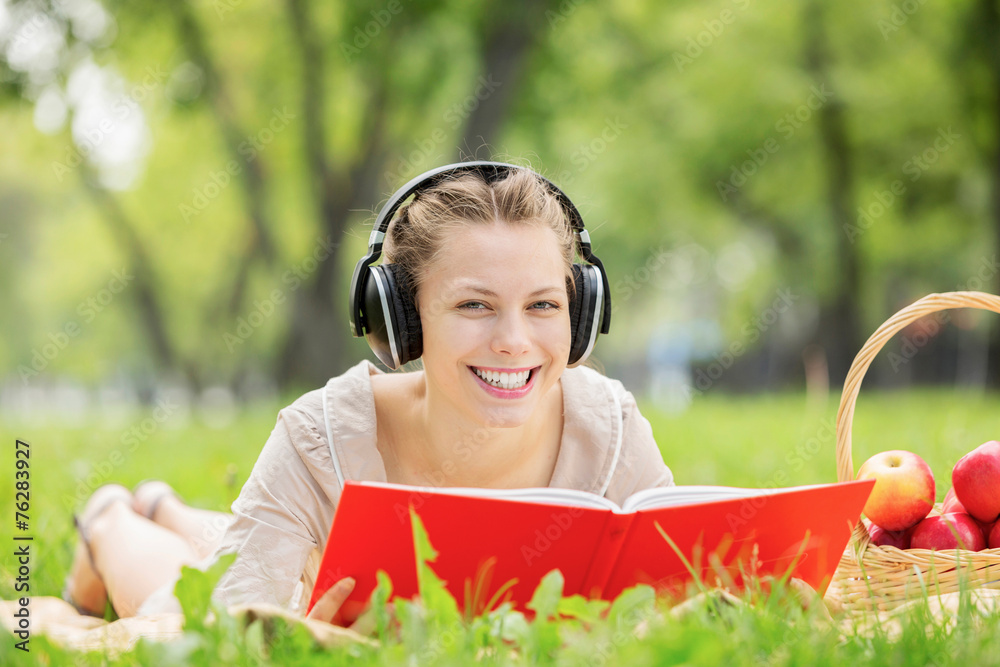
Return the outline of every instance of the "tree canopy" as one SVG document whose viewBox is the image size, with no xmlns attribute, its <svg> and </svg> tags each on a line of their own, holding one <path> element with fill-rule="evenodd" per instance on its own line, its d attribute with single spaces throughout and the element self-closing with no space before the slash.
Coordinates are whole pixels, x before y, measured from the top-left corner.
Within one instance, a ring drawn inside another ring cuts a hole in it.
<svg viewBox="0 0 1000 667">
<path fill-rule="evenodd" d="M 428 168 L 470 157 L 507 159 L 529 164 L 556 182 L 579 206 L 611 278 L 615 308 L 612 335 L 600 342 L 597 355 L 609 366 L 646 365 L 656 340 L 711 322 L 715 336 L 696 336 L 696 359 L 765 356 L 779 379 L 798 378 L 804 348 L 822 349 L 836 384 L 869 332 L 902 305 L 932 291 L 997 288 L 1000 215 L 1000 6 L 996 0 L 965 0 L 943 5 L 916 0 L 830 3 L 775 0 L 591 3 L 580 0 L 467 3 L 409 0 L 341 3 L 229 1 L 4 1 L 0 6 L 3 144 L 0 167 L 0 307 L 7 323 L 0 341 L 0 367 L 10 379 L 28 384 L 64 373 L 95 383 L 106 377 L 178 374 L 198 386 L 265 375 L 286 384 L 316 385 L 367 353 L 364 342 L 349 337 L 345 296 L 352 266 L 362 253 L 374 212 L 393 190 Z M 1000 339 L 974 318 L 962 343 L 1000 361 Z"/>
</svg>

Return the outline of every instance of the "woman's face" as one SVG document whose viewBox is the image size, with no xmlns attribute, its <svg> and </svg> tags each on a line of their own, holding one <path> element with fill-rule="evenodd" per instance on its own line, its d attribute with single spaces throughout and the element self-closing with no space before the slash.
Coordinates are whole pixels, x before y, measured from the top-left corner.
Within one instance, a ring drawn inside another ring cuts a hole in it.
<svg viewBox="0 0 1000 667">
<path fill-rule="evenodd" d="M 423 334 L 423 363 L 429 389 L 473 420 L 492 427 L 514 427 L 525 423 L 558 381 L 567 363 L 570 344 L 570 327 L 565 265 L 555 233 L 544 225 L 495 223 L 487 225 L 468 225 L 447 233 L 437 259 L 426 268 L 417 299 Z"/>
</svg>

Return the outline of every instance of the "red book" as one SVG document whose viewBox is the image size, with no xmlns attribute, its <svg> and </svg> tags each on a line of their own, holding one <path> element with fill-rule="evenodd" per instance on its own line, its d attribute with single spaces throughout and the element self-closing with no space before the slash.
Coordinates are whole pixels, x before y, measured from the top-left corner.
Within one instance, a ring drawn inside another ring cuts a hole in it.
<svg viewBox="0 0 1000 667">
<path fill-rule="evenodd" d="M 705 583 L 741 585 L 744 574 L 784 576 L 789 571 L 824 594 L 875 481 L 850 482 L 775 489 L 687 486 L 646 489 L 628 498 L 621 508 L 606 498 L 578 490 L 550 488 L 508 489 L 437 488 L 348 481 L 342 493 L 309 607 L 336 581 L 347 576 L 355 577 L 356 586 L 334 621 L 349 624 L 361 613 L 376 584 L 376 571 L 383 570 L 391 577 L 394 597 L 413 598 L 418 592 L 410 506 L 419 515 L 438 557 L 431 565 L 462 608 L 480 614 L 492 599 L 493 607 L 508 599 L 522 612 L 542 577 L 556 567 L 564 574 L 564 594 L 612 600 L 623 590 L 640 583 L 680 594 L 693 578 L 687 566 L 661 534 L 658 524 Z"/>
</svg>

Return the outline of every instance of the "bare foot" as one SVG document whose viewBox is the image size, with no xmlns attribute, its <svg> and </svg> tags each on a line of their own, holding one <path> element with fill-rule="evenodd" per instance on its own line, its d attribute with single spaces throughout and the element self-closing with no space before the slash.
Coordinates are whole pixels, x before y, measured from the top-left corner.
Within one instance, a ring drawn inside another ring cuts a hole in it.
<svg viewBox="0 0 1000 667">
<path fill-rule="evenodd" d="M 78 539 L 71 568 L 64 587 L 63 598 L 83 614 L 94 616 L 103 617 L 107 600 L 107 592 L 104 582 L 95 567 L 89 544 L 90 535 L 89 530 L 93 521 L 114 504 L 120 502 L 131 508 L 132 502 L 132 493 L 122 485 L 108 484 L 96 490 L 91 496 L 80 515 L 74 518 L 78 532 Z"/>
<path fill-rule="evenodd" d="M 168 484 L 160 480 L 147 480 L 136 486 L 133 492 L 133 498 L 132 507 L 135 512 L 155 522 L 161 502 L 169 498 L 180 499 L 175 490 Z"/>
</svg>

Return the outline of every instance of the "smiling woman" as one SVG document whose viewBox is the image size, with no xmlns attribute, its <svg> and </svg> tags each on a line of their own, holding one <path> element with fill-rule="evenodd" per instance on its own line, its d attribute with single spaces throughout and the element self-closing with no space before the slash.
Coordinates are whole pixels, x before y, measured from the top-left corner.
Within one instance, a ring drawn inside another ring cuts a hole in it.
<svg viewBox="0 0 1000 667">
<path fill-rule="evenodd" d="M 456 422 L 464 416 L 478 423 L 497 422 L 497 426 L 522 427 L 533 415 L 540 419 L 544 412 L 537 409 L 542 398 L 550 395 L 567 364 L 570 342 L 569 300 L 565 276 L 566 269 L 553 233 L 547 227 L 496 222 L 481 226 L 471 226 L 451 232 L 435 259 L 425 270 L 427 274 L 417 298 L 424 336 L 423 361 L 427 384 L 439 390 L 452 412 L 448 421 Z M 442 308 L 423 307 L 436 301 L 442 304 Z M 522 376 L 517 387 L 511 382 Z M 534 289 L 540 283 L 548 286 Z"/>
<path fill-rule="evenodd" d="M 480 161 L 446 166 L 414 179 L 392 197 L 376 221 L 368 253 L 358 263 L 351 289 L 351 323 L 356 335 L 365 335 L 379 359 L 391 370 L 420 358 L 421 369 L 387 374 L 365 360 L 280 412 L 275 427 L 237 501 L 222 540 L 204 538 L 217 530 L 221 515 L 187 507 L 163 484 L 143 486 L 131 499 L 123 488 L 98 490 L 80 520 L 82 542 L 67 589 L 78 605 L 93 609 L 108 592 L 119 615 L 159 612 L 176 605 L 169 592 L 181 564 L 233 551 L 239 555 L 216 589 L 216 597 L 227 604 L 268 603 L 303 612 L 346 479 L 421 485 L 492 488 L 557 487 L 590 491 L 619 503 L 638 490 L 674 483 L 632 395 L 619 383 L 581 365 L 611 321 L 607 281 L 577 210 L 558 188 L 528 168 Z M 347 574 L 318 601 L 309 616 L 331 620 L 354 583 Z M 385 240 L 385 262 L 374 266 Z"/>
</svg>

